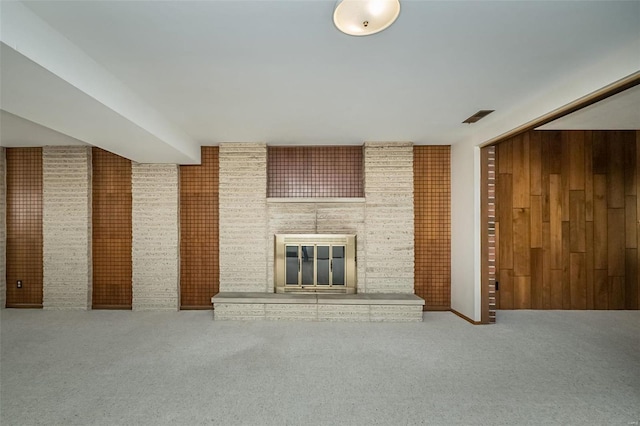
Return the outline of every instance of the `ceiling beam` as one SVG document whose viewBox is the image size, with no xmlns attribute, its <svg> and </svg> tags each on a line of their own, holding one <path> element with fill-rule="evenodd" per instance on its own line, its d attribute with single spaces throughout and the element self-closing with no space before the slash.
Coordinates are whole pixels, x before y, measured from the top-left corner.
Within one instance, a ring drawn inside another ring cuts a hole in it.
<svg viewBox="0 0 640 426">
<path fill-rule="evenodd" d="M 93 59 L 52 28 L 20 2 L 2 2 L 0 39 L 1 43 L 1 89 L 0 105 L 3 110 L 137 162 L 148 163 L 165 163 L 196 164 L 200 162 L 200 145 L 183 131 L 171 123 Z"/>
</svg>

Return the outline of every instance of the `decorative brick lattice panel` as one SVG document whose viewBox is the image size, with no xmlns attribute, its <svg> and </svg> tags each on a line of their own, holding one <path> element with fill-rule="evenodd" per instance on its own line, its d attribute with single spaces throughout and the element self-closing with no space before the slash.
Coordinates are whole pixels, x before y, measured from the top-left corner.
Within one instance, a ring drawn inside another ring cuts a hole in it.
<svg viewBox="0 0 640 426">
<path fill-rule="evenodd" d="M 364 196 L 363 181 L 363 148 L 359 146 L 331 146 L 327 147 L 268 147 L 268 173 L 267 196 L 274 198 L 297 197 L 324 197 L 347 198 Z"/>
<path fill-rule="evenodd" d="M 92 248 L 93 260 L 93 291 L 92 298 L 93 308 L 130 309 L 132 305 L 132 205 L 131 180 L 131 161 L 98 148 L 93 148 L 93 201 L 92 212 L 93 234 Z"/>
<path fill-rule="evenodd" d="M 42 174 L 42 148 L 6 148 L 6 164 L 7 204 L 6 223 L 7 237 L 6 270 L 7 284 L 6 307 L 42 307 L 43 293 L 43 245 L 42 222 L 43 199 Z M 21 281 L 22 288 L 17 287 L 17 280 Z"/>
<path fill-rule="evenodd" d="M 182 309 L 211 309 L 211 297 L 218 293 L 220 277 L 219 266 L 219 215 L 218 198 L 219 176 L 219 152 L 218 147 L 202 147 L 201 157 L 202 161 L 201 165 L 180 166 L 180 305 Z"/>
<path fill-rule="evenodd" d="M 414 187 L 415 231 L 415 293 L 426 300 L 425 309 L 445 310 L 450 308 L 451 280 L 451 265 L 450 198 L 451 189 L 450 184 L 450 146 L 414 146 Z"/>
</svg>

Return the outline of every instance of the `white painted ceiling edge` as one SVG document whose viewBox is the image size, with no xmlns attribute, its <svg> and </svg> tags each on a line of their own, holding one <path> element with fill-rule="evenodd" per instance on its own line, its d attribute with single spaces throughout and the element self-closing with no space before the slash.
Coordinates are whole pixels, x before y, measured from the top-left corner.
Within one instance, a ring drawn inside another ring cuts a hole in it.
<svg viewBox="0 0 640 426">
<path fill-rule="evenodd" d="M 51 129 L 2 110 L 0 110 L 0 130 L 1 146 L 6 147 L 42 147 L 42 140 L 47 141 L 47 146 L 87 146 L 88 144 L 84 142 Z"/>
<path fill-rule="evenodd" d="M 77 89 L 78 105 L 68 104 L 64 114 L 52 116 L 51 109 L 41 104 L 40 108 L 34 107 L 34 103 L 25 102 L 20 105 L 8 104 L 6 99 L 17 99 L 3 96 L 2 109 L 19 116 L 25 117 L 71 137 L 77 138 L 139 162 L 195 164 L 200 162 L 200 146 L 181 130 L 172 125 L 155 110 L 144 102 L 117 79 L 86 54 L 53 29 L 49 25 L 19 2 L 2 2 L 0 39 L 3 45 L 2 57 L 10 54 L 9 48 L 42 67 L 42 78 L 52 82 L 52 76 L 43 75 L 48 72 L 60 79 L 59 87 L 65 83 Z M 108 130 L 109 136 L 95 141 L 95 130 L 89 134 L 78 127 L 78 122 L 97 124 L 103 117 L 98 120 L 86 111 L 89 106 L 95 111 L 106 108 L 112 111 Z M 5 80 L 5 72 L 3 68 L 3 91 L 18 85 L 18 79 L 14 85 Z M 129 144 L 124 147 L 113 143 L 118 140 L 135 140 L 135 144 Z M 38 92 L 33 86 L 30 91 L 33 95 L 42 97 L 42 92 Z M 139 127 L 138 131 L 131 133 L 132 127 Z"/>
<path fill-rule="evenodd" d="M 640 85 L 638 85 L 619 93 L 546 124 L 536 128 L 536 130 L 636 130 L 640 129 Z"/>
</svg>

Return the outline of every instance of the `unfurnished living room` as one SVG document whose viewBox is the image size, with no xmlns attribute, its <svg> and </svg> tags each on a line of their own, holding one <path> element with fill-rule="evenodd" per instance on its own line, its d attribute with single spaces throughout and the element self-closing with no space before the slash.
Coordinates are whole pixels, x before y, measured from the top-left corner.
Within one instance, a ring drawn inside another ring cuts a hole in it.
<svg viewBox="0 0 640 426">
<path fill-rule="evenodd" d="M 203 0 L 199 1 L 0 1 L 0 425 L 472 425 L 639 425 L 640 411 L 640 1 Z"/>
</svg>

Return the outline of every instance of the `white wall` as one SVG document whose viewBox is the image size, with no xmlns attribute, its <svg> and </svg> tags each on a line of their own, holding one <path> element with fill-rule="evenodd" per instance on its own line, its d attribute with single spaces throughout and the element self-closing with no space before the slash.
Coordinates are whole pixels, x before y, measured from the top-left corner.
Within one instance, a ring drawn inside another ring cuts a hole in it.
<svg viewBox="0 0 640 426">
<path fill-rule="evenodd" d="M 5 308 L 6 300 L 6 179 L 5 156 L 5 148 L 0 147 L 0 309 Z"/>
<path fill-rule="evenodd" d="M 477 266 L 479 262 L 479 251 L 477 246 L 479 239 L 479 229 L 477 225 L 479 214 L 477 198 L 479 186 L 478 175 L 477 171 L 479 164 L 476 153 L 480 149 L 463 144 L 458 144 L 451 147 L 451 257 L 452 261 L 451 276 L 451 308 L 475 321 L 480 321 L 480 289 L 479 270 Z"/>
</svg>

